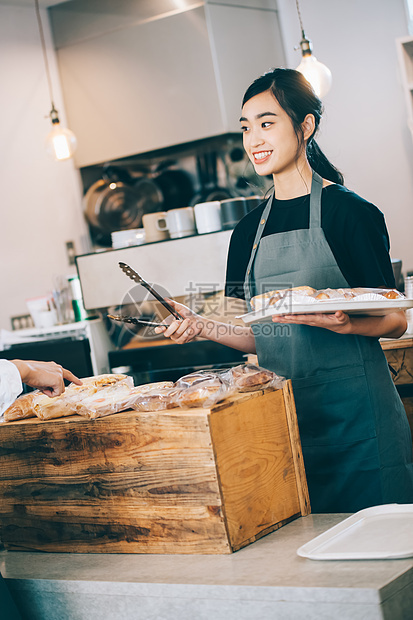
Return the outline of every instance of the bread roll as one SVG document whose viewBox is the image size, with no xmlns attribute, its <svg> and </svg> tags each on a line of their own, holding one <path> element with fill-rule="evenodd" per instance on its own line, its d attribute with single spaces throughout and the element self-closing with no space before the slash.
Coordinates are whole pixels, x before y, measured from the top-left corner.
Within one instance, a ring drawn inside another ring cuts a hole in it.
<svg viewBox="0 0 413 620">
<path fill-rule="evenodd" d="M 40 419 L 45 420 L 59 418 L 77 414 L 83 401 L 94 396 L 98 391 L 112 389 L 121 384 L 125 386 L 130 390 L 133 386 L 133 378 L 127 375 L 121 374 L 108 374 L 110 373 L 83 378 L 81 386 L 71 383 L 60 396 L 52 398 L 47 398 L 35 404 L 35 413 Z"/>
<path fill-rule="evenodd" d="M 171 387 L 169 388 L 159 389 L 145 394 L 141 394 L 132 404 L 132 408 L 138 411 L 148 412 L 155 411 L 159 411 L 167 409 L 171 409 L 177 407 L 176 397 L 180 394 L 181 390 L 175 387 Z"/>
<path fill-rule="evenodd" d="M 29 393 L 24 394 L 17 398 L 14 402 L 4 413 L 4 421 L 9 422 L 21 419 L 36 417 L 35 406 L 37 403 L 46 402 L 50 399 L 48 396 L 37 390 Z"/>
<path fill-rule="evenodd" d="M 384 293 L 383 294 L 384 297 L 388 299 L 398 299 L 403 297 L 403 295 L 396 290 L 394 288 L 393 290 L 389 290 Z"/>
<path fill-rule="evenodd" d="M 226 391 L 223 388 L 222 384 L 211 385 L 199 383 L 191 388 L 183 389 L 176 400 L 180 407 L 189 408 L 208 406 L 208 404 L 212 405 L 224 399 L 226 395 Z"/>
<path fill-rule="evenodd" d="M 232 374 L 235 388 L 239 392 L 253 391 L 261 389 L 268 386 L 277 376 L 276 374 L 266 369 L 261 368 L 252 364 L 246 364 L 244 365 L 240 365 L 232 369 Z"/>
<path fill-rule="evenodd" d="M 70 416 L 77 413 L 77 404 L 83 399 L 89 397 L 98 391 L 96 386 L 91 383 L 80 386 L 71 383 L 60 396 L 49 398 L 35 404 L 35 414 L 39 419 L 46 420 Z"/>
<path fill-rule="evenodd" d="M 316 293 L 316 289 L 309 286 L 304 285 L 285 289 L 281 289 L 268 292 L 264 294 L 258 295 L 252 298 L 250 302 L 251 306 L 254 311 L 258 311 L 263 309 L 269 306 L 275 305 L 278 301 L 284 297 L 289 294 L 298 294 L 308 296 L 312 296 Z"/>
</svg>

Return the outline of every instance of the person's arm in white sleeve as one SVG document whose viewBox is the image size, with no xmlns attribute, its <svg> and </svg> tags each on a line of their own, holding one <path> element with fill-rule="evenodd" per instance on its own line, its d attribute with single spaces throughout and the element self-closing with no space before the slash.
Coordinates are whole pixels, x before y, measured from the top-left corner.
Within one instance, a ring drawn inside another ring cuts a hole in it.
<svg viewBox="0 0 413 620">
<path fill-rule="evenodd" d="M 20 373 L 15 364 L 7 360 L 0 360 L 0 415 L 2 415 L 6 409 L 10 406 L 21 392 L 23 388 Z"/>
</svg>

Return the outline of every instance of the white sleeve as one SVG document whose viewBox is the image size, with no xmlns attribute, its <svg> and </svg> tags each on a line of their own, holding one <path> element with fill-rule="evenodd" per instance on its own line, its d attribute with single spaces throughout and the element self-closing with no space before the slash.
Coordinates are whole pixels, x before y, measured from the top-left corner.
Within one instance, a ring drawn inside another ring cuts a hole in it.
<svg viewBox="0 0 413 620">
<path fill-rule="evenodd" d="M 6 409 L 10 406 L 22 391 L 22 383 L 19 371 L 13 363 L 7 360 L 0 360 L 0 415 L 2 415 Z"/>
</svg>

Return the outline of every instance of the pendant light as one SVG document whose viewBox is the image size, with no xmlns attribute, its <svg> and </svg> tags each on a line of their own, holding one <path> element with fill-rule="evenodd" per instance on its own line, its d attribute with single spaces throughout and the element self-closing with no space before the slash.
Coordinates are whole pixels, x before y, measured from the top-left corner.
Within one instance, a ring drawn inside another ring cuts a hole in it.
<svg viewBox="0 0 413 620">
<path fill-rule="evenodd" d="M 74 133 L 70 130 L 61 126 L 58 113 L 55 107 L 51 80 L 44 36 L 39 7 L 39 0 L 34 0 L 37 19 L 44 60 L 49 92 L 51 103 L 51 110 L 49 114 L 53 128 L 46 138 L 46 152 L 53 158 L 58 161 L 66 160 L 72 157 L 75 151 L 77 145 L 77 141 Z"/>
<path fill-rule="evenodd" d="M 298 71 L 302 73 L 307 80 L 312 86 L 318 97 L 322 98 L 330 89 L 332 81 L 332 77 L 331 72 L 326 65 L 318 61 L 312 53 L 312 45 L 310 40 L 306 37 L 303 26 L 298 0 L 296 0 L 296 5 L 302 36 L 300 44 L 302 55 L 302 60 L 297 69 Z"/>
</svg>

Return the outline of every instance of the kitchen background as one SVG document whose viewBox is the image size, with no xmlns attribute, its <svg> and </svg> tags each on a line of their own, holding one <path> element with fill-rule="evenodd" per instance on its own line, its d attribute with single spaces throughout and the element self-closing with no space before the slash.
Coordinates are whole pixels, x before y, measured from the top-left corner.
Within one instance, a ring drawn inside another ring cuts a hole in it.
<svg viewBox="0 0 413 620">
<path fill-rule="evenodd" d="M 239 195 L 257 193 L 252 172 L 239 153 L 238 115 L 242 94 L 252 79 L 274 65 L 297 67 L 301 53 L 294 50 L 301 38 L 294 0 L 232 0 L 209 2 L 177 0 L 110 2 L 103 0 L 74 0 L 64 3 L 42 2 L 42 15 L 56 104 L 62 123 L 71 127 L 80 142 L 75 161 L 55 162 L 46 155 L 43 141 L 50 129 L 50 104 L 33 0 L 0 0 L 1 165 L 2 217 L 0 255 L 2 263 L 2 303 L 0 309 L 0 327 L 10 328 L 10 316 L 27 313 L 26 299 L 49 292 L 56 276 L 76 272 L 68 261 L 66 242 L 73 242 L 77 255 L 88 252 L 109 242 L 87 226 L 83 212 L 83 195 L 101 175 L 106 163 L 111 163 L 110 173 L 126 169 L 134 178 L 159 176 L 165 168 L 186 170 L 193 183 L 193 195 L 200 191 L 197 163 L 209 160 L 209 181 L 219 186 L 232 186 Z M 392 257 L 402 259 L 404 272 L 413 270 L 413 148 L 395 39 L 409 35 L 406 0 L 300 0 L 305 30 L 314 43 L 314 54 L 331 68 L 334 86 L 325 98 L 325 115 L 319 142 L 331 160 L 344 172 L 347 186 L 377 205 L 384 212 L 390 233 Z M 161 20 L 151 19 L 156 11 L 169 13 Z"/>
</svg>

